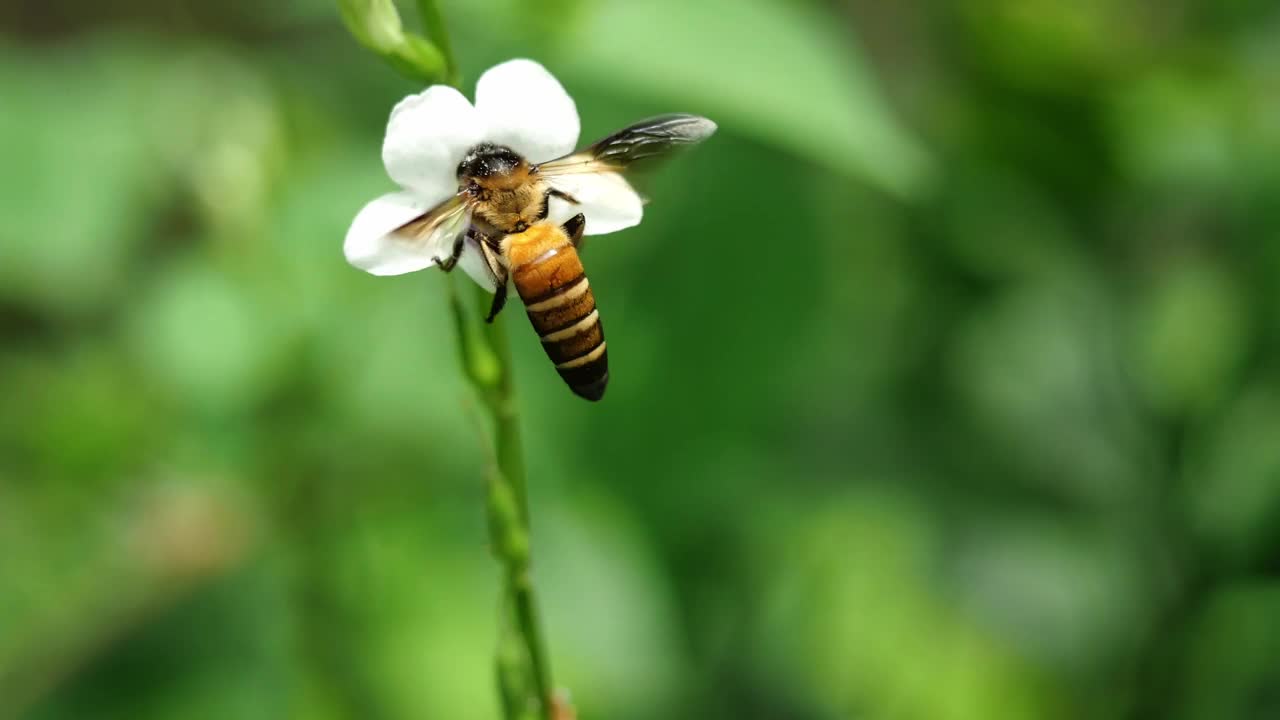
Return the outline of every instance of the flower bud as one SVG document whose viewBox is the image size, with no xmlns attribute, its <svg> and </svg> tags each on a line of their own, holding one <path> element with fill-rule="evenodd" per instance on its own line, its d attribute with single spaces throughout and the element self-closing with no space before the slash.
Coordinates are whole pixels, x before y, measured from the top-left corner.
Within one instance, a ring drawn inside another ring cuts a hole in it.
<svg viewBox="0 0 1280 720">
<path fill-rule="evenodd" d="M 350 31 L 362 44 L 382 54 L 389 54 L 403 44 L 404 36 L 402 22 L 393 0 L 339 0 L 339 5 L 342 16 Z"/>
</svg>

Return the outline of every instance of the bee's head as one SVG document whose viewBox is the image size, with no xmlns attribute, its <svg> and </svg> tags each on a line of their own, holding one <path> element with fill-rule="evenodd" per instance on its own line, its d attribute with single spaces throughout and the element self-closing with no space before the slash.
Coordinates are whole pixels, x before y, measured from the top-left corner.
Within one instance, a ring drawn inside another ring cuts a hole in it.
<svg viewBox="0 0 1280 720">
<path fill-rule="evenodd" d="M 482 143 L 471 149 L 459 164 L 457 170 L 458 179 L 468 179 L 485 184 L 499 182 L 515 174 L 526 165 L 524 159 L 510 148 L 490 143 Z"/>
</svg>

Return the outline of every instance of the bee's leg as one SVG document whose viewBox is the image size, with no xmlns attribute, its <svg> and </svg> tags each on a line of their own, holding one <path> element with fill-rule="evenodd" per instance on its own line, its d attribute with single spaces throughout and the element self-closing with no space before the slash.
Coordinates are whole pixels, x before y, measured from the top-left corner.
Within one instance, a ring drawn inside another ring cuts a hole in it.
<svg viewBox="0 0 1280 720">
<path fill-rule="evenodd" d="M 453 270 L 457 264 L 460 258 L 464 248 L 465 241 L 468 235 L 467 233 L 462 233 L 455 239 L 450 256 L 439 262 L 438 267 L 445 272 L 449 272 Z"/>
<path fill-rule="evenodd" d="M 581 204 L 576 198 L 569 194 L 553 188 L 548 188 L 544 196 L 544 204 L 539 220 L 546 219 L 550 212 L 550 197 L 556 197 L 574 205 Z"/>
<path fill-rule="evenodd" d="M 562 199 L 572 204 L 576 205 L 580 204 L 580 201 L 570 194 L 554 188 L 548 190 L 549 195 Z"/>
<path fill-rule="evenodd" d="M 492 323 L 495 318 L 505 305 L 508 293 L 508 287 L 506 281 L 501 284 L 497 285 L 495 292 L 493 301 L 488 315 L 486 318 L 486 323 Z"/>
<path fill-rule="evenodd" d="M 488 241 L 481 241 L 479 245 L 482 255 L 493 278 L 495 285 L 494 299 L 485 322 L 491 323 L 503 308 L 507 299 L 508 283 L 508 271 L 501 263 L 497 253 Z"/>
<path fill-rule="evenodd" d="M 585 225 L 585 214 L 579 213 L 565 222 L 562 227 L 575 249 L 581 246 Z"/>
</svg>

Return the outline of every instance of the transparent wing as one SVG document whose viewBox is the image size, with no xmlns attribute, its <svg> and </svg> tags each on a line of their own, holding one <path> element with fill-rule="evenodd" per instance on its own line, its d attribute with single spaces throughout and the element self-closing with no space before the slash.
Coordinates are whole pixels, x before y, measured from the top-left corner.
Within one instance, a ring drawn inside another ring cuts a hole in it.
<svg viewBox="0 0 1280 720">
<path fill-rule="evenodd" d="M 647 171 L 679 152 L 706 139 L 716 130 L 716 125 L 706 118 L 685 114 L 673 114 L 647 119 L 620 130 L 575 153 L 540 165 L 536 169 L 562 197 L 552 197 L 551 216 L 560 222 L 581 211 L 587 219 L 585 234 L 597 236 L 636 225 L 642 219 L 644 198 L 633 188 L 637 171 Z"/>
<path fill-rule="evenodd" d="M 470 223 L 470 209 L 461 196 L 455 196 L 392 231 L 390 235 L 405 252 L 417 255 L 429 255 L 438 263 L 444 262 L 451 256 L 455 242 L 467 229 Z"/>
<path fill-rule="evenodd" d="M 644 120 L 618 131 L 575 153 L 538 165 L 538 171 L 549 179 L 569 175 L 606 172 L 623 173 L 646 168 L 710 137 L 718 127 L 708 118 L 687 114 L 669 114 Z"/>
</svg>

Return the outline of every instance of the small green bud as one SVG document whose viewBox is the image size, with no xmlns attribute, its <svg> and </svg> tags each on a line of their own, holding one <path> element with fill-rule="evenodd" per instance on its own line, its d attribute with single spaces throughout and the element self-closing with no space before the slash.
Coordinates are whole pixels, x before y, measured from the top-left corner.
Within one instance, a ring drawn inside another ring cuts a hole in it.
<svg viewBox="0 0 1280 720">
<path fill-rule="evenodd" d="M 393 0 L 338 0 L 341 14 L 350 31 L 362 44 L 383 55 L 391 54 L 405 42 L 402 22 Z"/>
<path fill-rule="evenodd" d="M 450 74 L 446 57 L 438 47 L 420 36 L 405 32 L 401 19 L 393 0 L 337 0 L 344 21 L 352 35 L 363 45 L 372 50 L 403 74 L 416 80 L 431 83 L 446 81 Z"/>
<path fill-rule="evenodd" d="M 402 58 L 412 63 L 418 77 L 425 80 L 432 81 L 438 80 L 444 71 L 446 63 L 445 57 L 435 45 L 415 33 L 406 33 L 402 44 L 398 49 L 397 54 Z"/>
</svg>

